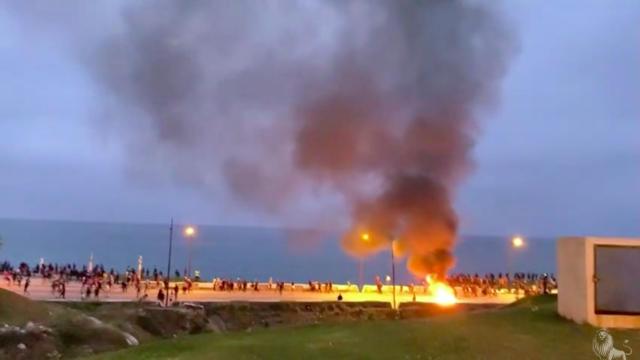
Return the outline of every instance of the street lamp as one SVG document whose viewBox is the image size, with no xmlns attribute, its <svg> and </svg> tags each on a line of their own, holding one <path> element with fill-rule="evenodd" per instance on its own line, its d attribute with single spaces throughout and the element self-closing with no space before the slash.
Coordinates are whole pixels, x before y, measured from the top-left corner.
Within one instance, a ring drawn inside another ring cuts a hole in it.
<svg viewBox="0 0 640 360">
<path fill-rule="evenodd" d="M 522 248 L 525 247 L 526 243 L 524 238 L 520 235 L 516 235 L 511 238 L 511 245 L 512 249 L 517 250 Z M 515 256 L 515 255 L 512 251 L 508 251 L 508 261 L 507 265 L 509 273 L 510 272 L 514 269 L 512 269 L 512 265 L 513 259 L 511 258 Z M 513 277 L 510 281 L 514 281 Z M 516 295 L 517 297 L 517 292 Z"/>
<path fill-rule="evenodd" d="M 525 242 L 524 238 L 518 235 L 512 238 L 512 247 L 515 248 L 520 248 L 524 247 L 525 243 Z"/>
<path fill-rule="evenodd" d="M 168 260 L 167 271 L 164 282 L 165 286 L 165 306 L 169 305 L 168 304 L 169 296 L 169 288 L 171 268 L 172 251 L 173 233 L 173 218 L 171 218 L 171 221 L 169 229 L 169 243 Z"/>
<path fill-rule="evenodd" d="M 386 279 L 387 281 L 391 280 L 392 283 L 392 303 L 393 309 L 396 309 L 396 296 L 395 285 L 396 281 L 395 272 L 395 255 L 394 250 L 396 241 L 392 236 L 390 246 L 391 264 L 391 268 L 392 272 L 391 275 L 391 279 L 389 279 L 388 275 Z M 361 240 L 364 242 L 369 242 L 371 240 L 369 233 L 361 233 Z M 362 268 L 363 260 L 361 260 L 361 278 L 362 276 Z"/>
<path fill-rule="evenodd" d="M 364 263 L 365 257 L 361 255 L 359 265 L 359 275 L 360 291 L 364 285 Z M 360 235 L 360 238 L 362 242 L 367 243 L 370 241 L 370 234 L 365 232 Z"/>
<path fill-rule="evenodd" d="M 196 235 L 197 232 L 195 227 L 190 225 L 189 225 L 184 228 L 183 233 L 186 239 L 187 239 L 188 247 L 188 260 L 187 273 L 189 277 L 191 277 L 192 255 L 192 247 L 193 239 Z"/>
<path fill-rule="evenodd" d="M 394 247 L 396 240 L 392 238 L 390 249 L 391 255 L 392 275 L 392 279 L 393 305 L 393 309 L 396 310 L 396 288 L 395 283 L 396 285 L 395 266 L 395 260 Z"/>
</svg>

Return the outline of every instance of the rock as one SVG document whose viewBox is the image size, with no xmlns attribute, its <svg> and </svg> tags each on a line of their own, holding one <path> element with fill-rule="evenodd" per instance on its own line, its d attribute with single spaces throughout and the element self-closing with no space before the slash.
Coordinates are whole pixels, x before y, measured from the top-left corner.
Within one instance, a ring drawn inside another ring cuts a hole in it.
<svg viewBox="0 0 640 360">
<path fill-rule="evenodd" d="M 86 318 L 90 321 L 92 325 L 96 326 L 100 326 L 103 325 L 102 321 L 92 316 L 86 316 Z"/>
<path fill-rule="evenodd" d="M 46 354 L 47 358 L 48 359 L 57 360 L 62 358 L 62 355 L 56 350 L 53 351 Z"/>
<path fill-rule="evenodd" d="M 94 350 L 88 345 L 83 345 L 78 348 L 79 353 L 80 353 L 85 356 L 89 356 L 94 354 Z"/>
<path fill-rule="evenodd" d="M 43 334 L 47 335 L 51 335 L 53 334 L 53 330 L 51 328 L 41 325 L 39 327 L 39 331 Z"/>
<path fill-rule="evenodd" d="M 133 327 L 132 323 L 128 322 L 127 323 L 121 324 L 121 326 L 122 330 L 130 333 L 135 331 Z"/>
<path fill-rule="evenodd" d="M 30 332 L 36 329 L 36 325 L 33 322 L 29 321 L 25 326 L 25 330 Z"/>
<path fill-rule="evenodd" d="M 202 311 L 204 310 L 204 306 L 200 304 L 192 303 L 181 303 L 182 307 L 193 310 L 197 310 Z"/>
<path fill-rule="evenodd" d="M 209 316 L 208 320 L 208 330 L 212 331 L 216 333 L 221 333 L 226 331 L 227 329 L 226 325 L 223 319 L 219 316 L 214 314 L 214 315 Z"/>
<path fill-rule="evenodd" d="M 23 343 L 19 343 L 17 346 L 18 349 L 22 350 L 26 350 L 27 348 L 27 346 Z"/>
<path fill-rule="evenodd" d="M 132 335 L 128 333 L 123 331 L 122 333 L 126 341 L 129 346 L 137 346 L 139 345 L 139 341 Z"/>
</svg>

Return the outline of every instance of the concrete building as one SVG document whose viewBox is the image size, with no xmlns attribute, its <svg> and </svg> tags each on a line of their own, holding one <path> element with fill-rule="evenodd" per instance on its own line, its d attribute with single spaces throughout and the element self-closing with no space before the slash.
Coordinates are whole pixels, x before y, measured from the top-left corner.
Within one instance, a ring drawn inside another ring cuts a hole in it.
<svg viewBox="0 0 640 360">
<path fill-rule="evenodd" d="M 558 313 L 562 316 L 578 323 L 587 323 L 597 327 L 612 328 L 640 328 L 640 239 L 581 237 L 566 237 L 558 240 L 557 247 Z"/>
</svg>

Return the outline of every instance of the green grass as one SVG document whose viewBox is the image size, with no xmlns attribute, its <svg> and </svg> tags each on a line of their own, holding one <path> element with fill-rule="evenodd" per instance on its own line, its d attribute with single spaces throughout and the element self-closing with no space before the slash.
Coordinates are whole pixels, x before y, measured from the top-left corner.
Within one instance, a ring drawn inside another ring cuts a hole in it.
<svg viewBox="0 0 640 360">
<path fill-rule="evenodd" d="M 23 326 L 29 322 L 33 322 L 53 329 L 55 335 L 44 338 L 28 335 L 20 336 L 9 335 L 0 337 L 0 358 L 14 358 L 13 353 L 6 354 L 5 350 L 15 350 L 17 343 L 27 343 L 29 350 L 29 354 L 22 354 L 22 358 L 45 359 L 47 353 L 56 350 L 61 353 L 67 358 L 87 353 L 87 348 L 95 352 L 119 349 L 127 346 L 124 337 L 117 331 L 109 326 L 97 327 L 84 314 L 92 315 L 100 309 L 100 304 L 82 303 L 77 304 L 47 303 L 34 301 L 0 288 L 0 327 L 4 324 Z"/>
<path fill-rule="evenodd" d="M 33 301 L 3 289 L 0 289 L 0 324 L 5 323 L 11 325 L 23 325 L 29 321 L 44 322 L 49 318 L 50 308 L 45 304 Z"/>
<path fill-rule="evenodd" d="M 592 327 L 573 324 L 560 318 L 555 311 L 556 303 L 554 297 L 548 296 L 525 300 L 506 308 L 478 313 L 440 316 L 426 320 L 408 320 L 366 321 L 354 323 L 258 330 L 250 333 L 204 334 L 148 343 L 136 348 L 99 355 L 95 359 L 258 359 L 497 359 L 593 359 L 591 343 L 596 330 Z M 618 348 L 624 339 L 628 339 L 631 346 L 640 351 L 640 335 L 636 332 L 613 332 Z"/>
</svg>

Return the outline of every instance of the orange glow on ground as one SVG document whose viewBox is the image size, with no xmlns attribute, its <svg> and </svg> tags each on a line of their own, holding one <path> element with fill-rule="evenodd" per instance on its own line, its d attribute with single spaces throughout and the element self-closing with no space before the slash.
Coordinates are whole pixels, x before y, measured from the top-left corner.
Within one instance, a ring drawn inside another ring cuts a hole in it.
<svg viewBox="0 0 640 360">
<path fill-rule="evenodd" d="M 430 292 L 434 300 L 434 302 L 442 306 L 450 306 L 456 304 L 457 300 L 455 296 L 454 291 L 451 287 L 443 283 L 438 282 L 430 285 Z"/>
</svg>

